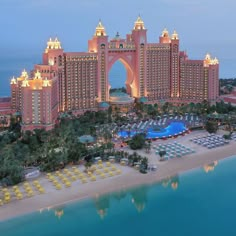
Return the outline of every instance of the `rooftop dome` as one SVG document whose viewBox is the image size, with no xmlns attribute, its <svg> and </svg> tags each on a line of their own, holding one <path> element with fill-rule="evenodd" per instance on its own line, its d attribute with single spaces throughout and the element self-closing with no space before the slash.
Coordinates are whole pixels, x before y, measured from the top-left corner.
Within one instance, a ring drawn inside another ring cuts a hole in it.
<svg viewBox="0 0 236 236">
<path fill-rule="evenodd" d="M 149 100 L 145 97 L 141 97 L 140 99 L 139 97 L 139 102 L 140 102 L 144 103 L 148 101 Z"/>
<path fill-rule="evenodd" d="M 100 103 L 99 104 L 99 108 L 108 108 L 109 106 L 110 105 L 106 102 L 102 102 Z"/>
</svg>

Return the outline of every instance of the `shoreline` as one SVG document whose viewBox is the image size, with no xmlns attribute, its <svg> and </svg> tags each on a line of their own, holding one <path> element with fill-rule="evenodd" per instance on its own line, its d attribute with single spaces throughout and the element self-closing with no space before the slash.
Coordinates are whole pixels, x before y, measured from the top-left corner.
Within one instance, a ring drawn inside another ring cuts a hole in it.
<svg viewBox="0 0 236 236">
<path fill-rule="evenodd" d="M 193 154 L 187 155 L 180 158 L 174 158 L 170 160 L 158 163 L 156 172 L 149 172 L 146 174 L 142 174 L 130 167 L 124 167 L 124 170 L 122 174 L 118 176 L 111 177 L 101 180 L 84 184 L 78 184 L 69 188 L 64 188 L 58 191 L 51 185 L 51 189 L 44 194 L 35 196 L 31 198 L 27 198 L 20 200 L 13 201 L 0 207 L 0 223 L 13 218 L 31 213 L 44 211 L 44 210 L 58 207 L 61 205 L 69 204 L 74 202 L 97 197 L 102 195 L 143 185 L 158 183 L 165 179 L 194 169 L 201 168 L 205 165 L 207 165 L 217 161 L 229 158 L 236 157 L 235 143 L 233 140 L 231 143 L 225 146 L 209 150 L 202 147 L 197 147 L 200 151 Z M 41 181 L 47 181 L 45 177 L 41 177 Z M 150 156 L 157 158 L 153 152 Z"/>
</svg>

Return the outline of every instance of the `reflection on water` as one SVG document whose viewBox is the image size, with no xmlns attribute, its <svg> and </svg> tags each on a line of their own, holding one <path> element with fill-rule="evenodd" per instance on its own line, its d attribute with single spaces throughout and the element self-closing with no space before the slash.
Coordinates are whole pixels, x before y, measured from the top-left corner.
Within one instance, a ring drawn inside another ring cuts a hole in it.
<svg viewBox="0 0 236 236">
<path fill-rule="evenodd" d="M 117 191 L 117 192 L 105 195 L 101 195 L 101 196 L 97 195 L 94 199 L 94 203 L 98 214 L 101 218 L 102 219 L 107 215 L 110 207 L 110 202 L 114 199 L 119 201 L 120 202 L 121 200 L 130 196 L 131 198 L 131 202 L 139 213 L 142 212 L 147 204 L 148 200 L 148 192 L 152 187 L 152 185 L 144 185 L 137 188 L 134 188 L 129 190 L 125 190 Z M 162 181 L 162 186 L 166 187 L 170 186 L 173 190 L 176 190 L 179 186 L 179 179 L 178 175 L 170 177 L 169 177 Z"/>
<path fill-rule="evenodd" d="M 121 190 L 112 194 L 112 195 L 116 200 L 120 201 L 126 197 L 127 195 L 127 191 L 123 189 L 124 190 Z"/>
<path fill-rule="evenodd" d="M 203 166 L 204 171 L 207 173 L 213 171 L 214 171 L 215 167 L 218 165 L 218 161 L 214 161 L 214 162 Z"/>
<path fill-rule="evenodd" d="M 107 210 L 109 209 L 110 205 L 110 195 L 103 195 L 101 196 L 96 196 L 96 198 L 94 199 L 96 210 L 97 208 L 97 212 L 100 216 L 102 220 L 107 214 Z"/>
<path fill-rule="evenodd" d="M 60 219 L 64 214 L 64 210 L 65 206 L 63 205 L 62 205 L 55 207 L 56 208 L 50 206 L 48 207 L 39 209 L 39 212 L 40 214 L 46 211 L 50 212 L 52 209 L 52 211 L 57 218 Z"/>
<path fill-rule="evenodd" d="M 131 201 L 134 205 L 138 212 L 142 212 L 145 208 L 148 199 L 147 197 L 147 193 L 150 186 L 146 185 L 145 185 L 138 188 L 133 188 L 135 189 L 117 191 L 117 192 L 105 195 L 100 195 L 102 196 L 97 195 L 94 199 L 94 203 L 98 214 L 101 218 L 102 219 L 108 214 L 109 206 L 110 208 L 110 203 L 112 199 L 118 200 L 119 202 L 123 199 L 129 196 L 131 196 Z"/>
<path fill-rule="evenodd" d="M 142 186 L 142 187 L 131 190 L 130 193 L 132 197 L 132 202 L 137 210 L 138 212 L 142 212 L 144 209 L 147 202 L 147 194 L 148 190 L 150 187 L 146 185 Z"/>
<path fill-rule="evenodd" d="M 54 212 L 55 216 L 59 219 L 64 215 L 64 210 L 65 206 L 63 205 L 59 206 L 55 208 L 54 207 Z"/>
<path fill-rule="evenodd" d="M 162 181 L 162 185 L 163 187 L 167 187 L 171 186 L 172 189 L 175 190 L 178 188 L 179 184 L 179 176 L 177 175 L 175 176 L 169 177 L 165 179 Z"/>
</svg>

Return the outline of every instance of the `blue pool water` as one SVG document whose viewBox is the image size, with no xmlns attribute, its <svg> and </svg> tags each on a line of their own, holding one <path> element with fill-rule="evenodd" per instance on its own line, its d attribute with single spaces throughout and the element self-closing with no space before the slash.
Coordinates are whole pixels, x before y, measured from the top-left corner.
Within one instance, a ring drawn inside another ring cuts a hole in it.
<svg viewBox="0 0 236 236">
<path fill-rule="evenodd" d="M 183 133 L 181 132 L 185 132 L 187 129 L 184 123 L 182 122 L 171 122 L 167 127 L 163 128 L 159 128 L 156 132 L 154 128 L 148 128 L 147 131 L 146 137 L 147 139 L 156 138 L 160 138 L 177 135 Z M 143 132 L 144 131 L 140 131 L 130 130 L 131 131 L 125 130 L 123 130 L 119 132 L 118 133 L 119 136 L 124 138 L 129 137 L 133 137 L 135 134 Z"/>
<path fill-rule="evenodd" d="M 222 236 L 223 235 L 236 235 L 235 221 L 236 203 L 236 189 L 235 185 L 236 173 L 236 158 L 230 158 L 223 161 L 198 169 L 168 179 L 162 182 L 151 185 L 146 185 L 135 188 L 113 193 L 63 206 L 41 212 L 37 212 L 0 223 L 0 234 L 6 236 L 56 236 L 73 235 L 92 236 L 96 235 L 111 236 L 129 236 L 133 235 L 138 236 L 148 235 L 177 236 L 189 235 L 193 236 L 206 235 Z M 56 216 L 54 212 L 63 213 L 61 217 Z"/>
</svg>

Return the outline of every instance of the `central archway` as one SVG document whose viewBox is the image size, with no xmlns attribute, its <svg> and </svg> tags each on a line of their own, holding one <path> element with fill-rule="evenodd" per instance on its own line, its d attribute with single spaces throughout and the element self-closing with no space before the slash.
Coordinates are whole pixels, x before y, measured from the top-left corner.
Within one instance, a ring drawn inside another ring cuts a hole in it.
<svg viewBox="0 0 236 236">
<path fill-rule="evenodd" d="M 111 54 L 109 55 L 108 70 L 108 75 L 112 67 L 115 62 L 120 61 L 124 66 L 126 70 L 126 76 L 125 85 L 127 93 L 132 97 L 136 97 L 137 95 L 137 87 L 135 83 L 135 74 L 133 56 L 131 55 L 124 55 L 119 53 L 117 54 Z M 109 91 L 111 87 L 109 82 L 108 81 L 109 87 Z"/>
<path fill-rule="evenodd" d="M 117 60 L 112 66 L 109 72 L 108 77 L 109 83 L 111 87 L 110 90 L 110 93 L 112 89 L 123 88 L 125 87 L 126 89 L 127 70 L 124 65 L 120 60 Z"/>
</svg>

